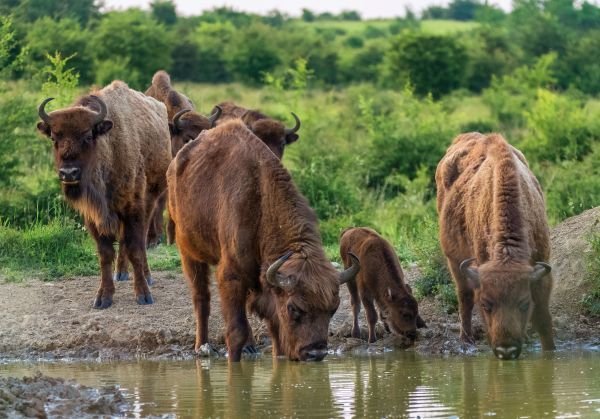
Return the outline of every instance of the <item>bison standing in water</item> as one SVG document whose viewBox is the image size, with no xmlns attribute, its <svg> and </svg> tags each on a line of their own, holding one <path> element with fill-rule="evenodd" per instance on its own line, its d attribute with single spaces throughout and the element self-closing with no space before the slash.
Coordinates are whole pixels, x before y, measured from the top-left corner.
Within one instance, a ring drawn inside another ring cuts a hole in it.
<svg viewBox="0 0 600 419">
<path fill-rule="evenodd" d="M 377 314 L 374 301 L 378 306 L 384 325 L 396 334 L 404 335 L 412 341 L 416 340 L 417 328 L 426 327 L 425 323 L 419 315 L 417 301 L 412 295 L 410 288 L 404 281 L 404 275 L 398 259 L 392 246 L 376 232 L 368 228 L 361 227 L 346 229 L 342 234 L 340 244 L 340 254 L 345 266 L 349 266 L 351 262 L 351 254 L 355 254 L 361 262 L 361 269 L 356 278 L 347 282 L 348 289 L 350 293 L 353 312 L 353 320 L 352 337 L 360 339 L 360 331 L 358 323 L 358 317 L 361 301 L 365 308 L 368 324 L 369 334 L 368 341 L 371 343 L 376 341 L 375 325 L 377 321 Z"/>
<path fill-rule="evenodd" d="M 552 285 L 551 268 L 546 262 L 550 257 L 549 233 L 542 190 L 523 155 L 498 134 L 483 135 L 476 132 L 457 136 L 436 170 L 437 206 L 440 219 L 440 241 L 457 288 L 461 321 L 461 340 L 473 342 L 471 319 L 474 302 L 479 305 L 486 324 L 489 342 L 496 356 L 502 359 L 516 359 L 520 354 L 529 318 L 540 335 L 543 349 L 551 351 L 554 347 L 549 301 Z"/>
<path fill-rule="evenodd" d="M 239 361 L 250 334 L 245 304 L 266 321 L 272 338 L 274 356 L 286 355 L 293 360 L 322 360 L 327 353 L 328 324 L 339 304 L 339 284 L 353 277 L 358 270 L 358 263 L 339 275 L 324 254 L 315 214 L 293 183 L 289 174 L 269 149 L 239 120 L 234 120 L 201 134 L 198 141 L 191 142 L 182 148 L 169 167 L 167 174 L 169 189 L 168 206 L 176 226 L 176 240 L 181 256 L 184 273 L 190 285 L 196 320 L 196 351 L 208 340 L 208 319 L 210 312 L 209 265 L 217 265 L 216 274 L 226 328 L 226 339 L 230 360 Z"/>
<path fill-rule="evenodd" d="M 148 285 L 151 280 L 146 255 L 146 238 L 148 222 L 158 198 L 166 189 L 166 171 L 171 160 L 168 128 L 165 105 L 129 88 L 124 82 L 116 81 L 109 86 L 78 99 L 73 106 L 47 113 L 44 108 L 51 98 L 44 100 L 38 109 L 41 120 L 37 125 L 39 132 L 52 139 L 55 164 L 65 198 L 83 217 L 88 230 L 96 242 L 101 266 L 101 282 L 93 306 L 97 308 L 108 308 L 112 303 L 115 289 L 111 271 L 115 253 L 113 244 L 118 238 L 133 266 L 134 274 L 134 291 L 138 304 L 152 304 L 153 300 Z"/>
</svg>

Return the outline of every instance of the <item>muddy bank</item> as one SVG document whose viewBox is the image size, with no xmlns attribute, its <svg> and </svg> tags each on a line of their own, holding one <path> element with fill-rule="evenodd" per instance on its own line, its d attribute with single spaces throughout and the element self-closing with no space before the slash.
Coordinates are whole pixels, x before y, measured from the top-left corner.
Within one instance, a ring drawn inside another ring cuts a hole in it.
<svg viewBox="0 0 600 419">
<path fill-rule="evenodd" d="M 98 389 L 83 386 L 74 382 L 58 378 L 53 378 L 37 374 L 32 377 L 14 378 L 15 377 L 0 378 L 0 417 L 26 417 L 47 418 L 74 417 L 85 418 L 115 416 L 131 409 L 123 394 L 113 385 Z"/>
</svg>

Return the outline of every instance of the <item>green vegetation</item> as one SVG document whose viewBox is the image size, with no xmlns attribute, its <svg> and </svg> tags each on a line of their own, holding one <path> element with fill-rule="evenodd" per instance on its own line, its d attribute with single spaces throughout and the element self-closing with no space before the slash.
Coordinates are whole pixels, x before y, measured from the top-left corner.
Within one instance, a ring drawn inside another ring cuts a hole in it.
<svg viewBox="0 0 600 419">
<path fill-rule="evenodd" d="M 82 228 L 79 216 L 63 203 L 53 167 L 49 142 L 35 134 L 36 107 L 44 97 L 56 97 L 50 109 L 67 105 L 91 83 L 103 84 L 118 77 L 139 90 L 147 87 L 155 70 L 169 70 L 177 88 L 190 97 L 200 112 L 207 113 L 217 103 L 229 99 L 291 123 L 290 110 L 302 117 L 300 140 L 287 149 L 284 161 L 298 185 L 317 212 L 328 255 L 338 261 L 338 238 L 342 228 L 361 225 L 373 227 L 394 244 L 405 267 L 416 262 L 423 276 L 414 289 L 417 296 L 437 295 L 451 311 L 456 305 L 452 284 L 439 248 L 433 177 L 437 163 L 456 134 L 466 131 L 499 132 L 525 153 L 546 194 L 549 220 L 554 224 L 600 203 L 600 99 L 600 56 L 596 53 L 600 30 L 600 8 L 584 2 L 576 8 L 570 0 L 518 1 L 509 15 L 477 1 L 455 0 L 446 8 L 429 8 L 421 21 L 409 12 L 405 18 L 365 21 L 350 10 L 339 15 L 304 12 L 300 20 L 275 12 L 261 16 L 220 8 L 192 17 L 178 16 L 170 0 L 155 0 L 149 12 L 133 9 L 102 14 L 91 1 L 67 8 L 67 2 L 50 1 L 35 9 L 36 1 L 0 0 L 0 228 L 0 275 L 16 279 L 32 275 L 46 278 L 98 273 L 94 245 Z M 162 245 L 150 252 L 151 269 L 175 269 L 179 263 L 175 248 Z"/>
</svg>

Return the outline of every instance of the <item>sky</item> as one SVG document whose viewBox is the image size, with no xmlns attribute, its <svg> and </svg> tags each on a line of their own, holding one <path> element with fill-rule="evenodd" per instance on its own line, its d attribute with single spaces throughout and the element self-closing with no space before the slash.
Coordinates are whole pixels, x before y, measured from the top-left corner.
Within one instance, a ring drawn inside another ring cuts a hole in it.
<svg viewBox="0 0 600 419">
<path fill-rule="evenodd" d="M 242 11 L 264 14 L 274 9 L 279 10 L 293 16 L 299 16 L 302 9 L 306 8 L 318 13 L 327 12 L 338 13 L 343 10 L 358 10 L 363 18 L 394 17 L 403 15 L 407 6 L 414 12 L 418 12 L 431 5 L 447 5 L 451 0 L 321 0 L 260 0 L 256 1 L 240 0 L 175 0 L 178 13 L 184 15 L 196 15 L 201 14 L 203 10 L 226 6 Z M 147 9 L 152 0 L 103 0 L 107 9 L 124 9 L 135 6 Z M 500 7 L 507 11 L 510 7 L 511 0 L 490 0 L 489 3 Z"/>
</svg>

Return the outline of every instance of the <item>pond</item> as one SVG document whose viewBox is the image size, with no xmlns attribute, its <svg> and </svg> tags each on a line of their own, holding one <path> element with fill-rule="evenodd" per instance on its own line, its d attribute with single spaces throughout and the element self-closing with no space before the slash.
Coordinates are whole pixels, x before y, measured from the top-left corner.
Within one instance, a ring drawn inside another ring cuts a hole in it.
<svg viewBox="0 0 600 419">
<path fill-rule="evenodd" d="M 0 376 L 24 376 L 39 371 L 48 376 L 73 379 L 88 386 L 118 385 L 130 401 L 131 409 L 126 415 L 133 417 L 156 415 L 184 417 L 419 417 L 600 417 L 600 351 L 557 352 L 548 354 L 532 353 L 516 361 L 501 361 L 489 354 L 460 357 L 427 357 L 408 351 L 367 356 L 329 356 L 321 363 L 296 363 L 264 356 L 230 365 L 226 359 L 199 359 L 188 361 L 155 361 L 84 363 L 11 363 L 0 365 Z"/>
</svg>

